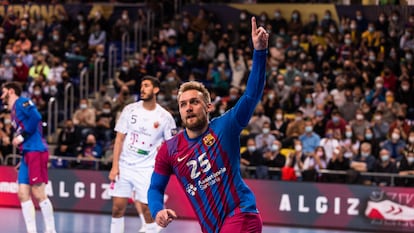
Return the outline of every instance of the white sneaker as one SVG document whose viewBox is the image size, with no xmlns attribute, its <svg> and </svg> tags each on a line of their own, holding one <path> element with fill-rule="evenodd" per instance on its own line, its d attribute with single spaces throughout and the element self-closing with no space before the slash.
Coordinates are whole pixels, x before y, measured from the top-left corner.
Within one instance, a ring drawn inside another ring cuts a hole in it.
<svg viewBox="0 0 414 233">
<path fill-rule="evenodd" d="M 146 231 L 146 225 L 144 222 L 138 232 L 141 233 L 145 233 Z"/>
<path fill-rule="evenodd" d="M 158 233 L 162 231 L 164 228 L 158 225 L 157 226 L 157 231 Z"/>
</svg>

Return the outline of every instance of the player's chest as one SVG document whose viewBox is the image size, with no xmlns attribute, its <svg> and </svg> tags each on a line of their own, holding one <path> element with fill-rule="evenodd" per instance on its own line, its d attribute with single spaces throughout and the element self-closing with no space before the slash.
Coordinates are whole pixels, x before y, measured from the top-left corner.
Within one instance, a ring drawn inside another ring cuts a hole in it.
<svg viewBox="0 0 414 233">
<path fill-rule="evenodd" d="M 187 147 L 181 147 L 173 156 L 173 160 L 175 172 L 178 176 L 187 178 L 187 180 L 196 180 L 201 179 L 209 174 L 213 173 L 222 167 L 224 167 L 227 163 L 224 158 L 226 157 L 224 152 L 218 142 L 217 137 L 211 134 L 207 134 L 206 136 L 202 137 L 200 141 L 195 142 Z"/>
<path fill-rule="evenodd" d="M 153 113 L 151 114 L 144 114 L 134 111 L 136 112 L 131 112 L 127 120 L 127 124 L 128 128 L 135 129 L 138 127 L 143 127 L 143 128 L 156 130 L 160 129 L 163 125 L 163 118 L 158 114 Z"/>
</svg>

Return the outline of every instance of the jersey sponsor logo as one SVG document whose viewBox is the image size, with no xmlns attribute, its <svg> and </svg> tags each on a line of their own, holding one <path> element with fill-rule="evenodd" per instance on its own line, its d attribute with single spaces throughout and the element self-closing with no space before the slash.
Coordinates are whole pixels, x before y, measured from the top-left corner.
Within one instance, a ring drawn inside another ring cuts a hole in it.
<svg viewBox="0 0 414 233">
<path fill-rule="evenodd" d="M 22 104 L 23 107 L 27 107 L 33 105 L 34 105 L 32 101 L 30 100 L 27 101 Z"/>
<path fill-rule="evenodd" d="M 197 188 L 192 184 L 188 184 L 186 187 L 186 191 L 189 195 L 194 196 L 195 196 L 195 192 L 196 194 Z"/>
<path fill-rule="evenodd" d="M 206 135 L 203 139 L 203 141 L 204 145 L 209 146 L 209 147 L 213 145 L 215 142 L 215 138 L 210 133 Z"/>
<path fill-rule="evenodd" d="M 177 160 L 179 162 L 183 161 L 183 160 L 189 156 L 188 154 L 182 157 L 178 157 Z"/>
<path fill-rule="evenodd" d="M 39 178 L 37 177 L 33 178 L 32 179 L 33 183 L 34 182 Z"/>
</svg>

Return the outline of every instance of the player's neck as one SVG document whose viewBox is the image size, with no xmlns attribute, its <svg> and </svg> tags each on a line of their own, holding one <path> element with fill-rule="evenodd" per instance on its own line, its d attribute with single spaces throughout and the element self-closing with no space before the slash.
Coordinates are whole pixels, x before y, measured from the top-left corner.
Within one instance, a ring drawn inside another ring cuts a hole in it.
<svg viewBox="0 0 414 233">
<path fill-rule="evenodd" d="M 154 110 L 156 107 L 156 103 L 155 99 L 153 99 L 149 100 L 143 101 L 143 105 L 144 109 L 149 110 Z"/>
<path fill-rule="evenodd" d="M 192 130 L 187 128 L 185 129 L 188 137 L 191 139 L 197 138 L 198 137 L 204 133 L 207 129 L 208 128 L 208 124 L 206 124 L 202 129 Z"/>
<path fill-rule="evenodd" d="M 10 111 L 11 110 L 16 102 L 16 100 L 20 97 L 18 96 L 10 96 L 7 105 L 8 103 L 8 107 Z"/>
</svg>

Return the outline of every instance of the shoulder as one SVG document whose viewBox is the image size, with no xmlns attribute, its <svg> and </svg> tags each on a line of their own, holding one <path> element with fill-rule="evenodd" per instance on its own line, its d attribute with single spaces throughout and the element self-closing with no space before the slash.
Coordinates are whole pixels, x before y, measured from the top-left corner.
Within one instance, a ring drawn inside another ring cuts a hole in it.
<svg viewBox="0 0 414 233">
<path fill-rule="evenodd" d="M 23 97 L 21 97 L 17 99 L 16 102 L 15 106 L 18 108 L 26 108 L 32 106 L 34 106 L 34 104 L 30 99 Z"/>
<path fill-rule="evenodd" d="M 122 111 L 125 112 L 129 112 L 135 110 L 141 109 L 142 104 L 139 102 L 132 102 L 134 103 L 127 104 Z"/>
</svg>

